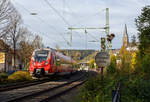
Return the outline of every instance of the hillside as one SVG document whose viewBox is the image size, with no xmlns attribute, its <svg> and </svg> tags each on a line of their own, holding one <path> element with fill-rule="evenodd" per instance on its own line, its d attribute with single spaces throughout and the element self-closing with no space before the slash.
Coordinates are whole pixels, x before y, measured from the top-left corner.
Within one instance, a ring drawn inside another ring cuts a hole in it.
<svg viewBox="0 0 150 102">
<path fill-rule="evenodd" d="M 66 49 L 60 49 L 59 52 L 63 53 L 65 55 L 71 56 L 74 60 L 79 61 L 84 59 L 90 55 L 94 53 L 95 53 L 96 50 L 78 50 L 72 49 L 74 50 L 70 49 L 72 50 L 68 49 L 70 50 Z"/>
</svg>

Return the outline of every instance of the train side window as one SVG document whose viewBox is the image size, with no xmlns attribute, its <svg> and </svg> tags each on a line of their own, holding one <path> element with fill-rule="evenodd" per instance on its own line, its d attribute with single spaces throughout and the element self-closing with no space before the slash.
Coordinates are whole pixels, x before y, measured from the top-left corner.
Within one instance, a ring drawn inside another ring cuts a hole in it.
<svg viewBox="0 0 150 102">
<path fill-rule="evenodd" d="M 51 64 L 54 64 L 54 58 L 52 54 Z"/>
<path fill-rule="evenodd" d="M 56 64 L 56 56 L 54 56 L 54 64 Z"/>
</svg>

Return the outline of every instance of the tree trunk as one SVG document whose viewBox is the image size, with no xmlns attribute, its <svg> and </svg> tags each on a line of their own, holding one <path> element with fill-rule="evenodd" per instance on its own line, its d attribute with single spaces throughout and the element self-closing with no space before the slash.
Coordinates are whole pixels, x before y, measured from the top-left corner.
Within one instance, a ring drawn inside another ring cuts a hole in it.
<svg viewBox="0 0 150 102">
<path fill-rule="evenodd" d="M 13 57 L 14 63 L 14 68 L 16 71 L 16 41 L 14 39 L 14 46 L 13 44 L 14 48 L 14 53 Z"/>
</svg>

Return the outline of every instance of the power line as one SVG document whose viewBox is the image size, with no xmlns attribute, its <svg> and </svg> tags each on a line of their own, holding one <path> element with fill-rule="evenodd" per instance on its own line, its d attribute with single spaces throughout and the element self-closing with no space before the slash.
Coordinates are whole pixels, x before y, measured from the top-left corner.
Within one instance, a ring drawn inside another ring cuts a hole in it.
<svg viewBox="0 0 150 102">
<path fill-rule="evenodd" d="M 40 17 L 35 15 L 34 17 L 37 17 L 42 23 L 46 24 L 55 31 L 61 36 L 63 36 L 61 37 L 65 40 L 64 41 L 68 43 L 68 42 L 62 34 L 59 34 L 61 33 L 57 31 L 55 27 L 48 24 L 41 18 Z M 27 12 L 30 14 L 32 13 L 22 5 L 16 2 L 18 4 Z M 49 35 L 48 34 L 48 36 L 49 36 Z"/>
<path fill-rule="evenodd" d="M 67 20 L 54 8 L 48 1 L 49 0 L 45 0 L 46 4 L 48 4 L 49 7 L 56 12 L 59 17 L 69 26 L 71 26 Z M 76 33 L 81 37 L 77 31 Z M 68 41 L 67 42 L 68 44 Z"/>
<path fill-rule="evenodd" d="M 26 26 L 31 29 L 33 29 L 30 25 L 24 24 Z M 57 44 L 58 43 L 54 43 L 56 42 L 52 39 L 53 44 Z M 37 34 L 37 33 L 40 34 L 39 30 L 38 32 L 34 32 Z M 44 35 L 47 39 L 47 35 L 46 37 L 47 33 L 46 35 L 44 33 Z"/>
<path fill-rule="evenodd" d="M 81 23 L 82 21 L 82 23 L 86 21 L 87 21 L 87 18 L 89 21 L 89 17 L 90 18 L 97 15 L 106 9 L 103 9 L 89 16 L 86 16 L 86 18 L 82 18 L 79 22 L 78 20 L 78 24 L 82 24 Z M 73 26 L 78 25 L 76 24 L 71 25 Z"/>
<path fill-rule="evenodd" d="M 98 39 L 94 36 L 88 32 L 87 34 L 94 39 L 99 42 L 99 39 Z"/>
<path fill-rule="evenodd" d="M 53 7 L 48 1 L 49 0 L 44 0 L 49 7 L 54 11 L 55 11 L 58 16 L 59 16 L 69 27 L 70 25 L 66 19 Z"/>
<path fill-rule="evenodd" d="M 71 26 L 67 20 L 54 8 L 48 1 L 49 0 L 45 0 L 46 4 L 48 4 L 49 7 L 56 12 L 59 17 L 69 26 Z M 80 33 L 76 32 L 77 33 L 79 34 Z M 80 35 L 78 36 L 82 37 Z M 68 40 L 67 43 L 69 43 Z"/>
<path fill-rule="evenodd" d="M 40 21 L 45 24 L 46 24 L 52 29 L 58 33 L 63 39 L 67 44 L 68 46 L 69 43 L 65 37 L 61 34 L 60 34 L 61 33 L 57 31 L 55 27 L 48 24 L 40 17 L 35 15 L 34 18 L 35 16 L 38 20 L 39 18 L 39 22 Z M 30 10 L 26 9 L 24 6 L 19 3 L 15 2 L 17 4 L 21 6 L 24 10 L 30 14 L 31 14 Z M 81 37 L 79 33 L 77 31 L 76 33 Z M 28 27 L 29 27 L 29 26 L 28 25 Z M 30 26 L 30 28 L 31 28 L 31 27 Z M 45 35 L 44 34 L 44 36 L 45 36 Z M 49 36 L 49 35 L 48 34 L 48 36 Z M 53 39 L 53 41 L 54 41 L 54 40 Z M 55 40 L 55 42 L 56 42 L 56 41 Z"/>
</svg>

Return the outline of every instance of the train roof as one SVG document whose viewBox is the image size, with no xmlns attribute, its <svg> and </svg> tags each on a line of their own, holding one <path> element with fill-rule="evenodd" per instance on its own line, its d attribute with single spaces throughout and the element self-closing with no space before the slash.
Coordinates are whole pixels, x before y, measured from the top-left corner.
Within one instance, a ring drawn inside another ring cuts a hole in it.
<svg viewBox="0 0 150 102">
<path fill-rule="evenodd" d="M 35 51 L 46 50 L 52 51 L 55 51 L 55 49 L 49 48 L 42 48 L 38 49 L 33 50 Z"/>
</svg>

